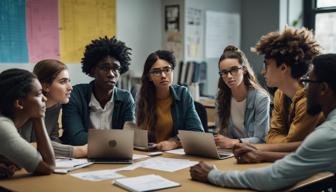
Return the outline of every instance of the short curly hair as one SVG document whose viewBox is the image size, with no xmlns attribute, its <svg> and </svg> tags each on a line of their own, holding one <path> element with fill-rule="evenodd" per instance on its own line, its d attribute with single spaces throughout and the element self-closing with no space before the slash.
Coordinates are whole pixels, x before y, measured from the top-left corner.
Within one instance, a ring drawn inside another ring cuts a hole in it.
<svg viewBox="0 0 336 192">
<path fill-rule="evenodd" d="M 312 59 L 316 56 L 320 54 L 320 45 L 316 41 L 314 37 L 313 33 L 305 28 L 297 29 L 289 27 L 285 27 L 284 31 L 280 32 L 271 32 L 261 37 L 261 38 L 254 48 L 250 50 L 260 55 L 265 55 L 265 59 L 275 59 L 278 66 L 284 63 L 290 66 L 292 70 L 291 74 L 293 78 L 298 79 L 307 73 L 311 65 Z"/>
<path fill-rule="evenodd" d="M 103 59 L 108 56 L 110 56 L 114 58 L 119 61 L 121 66 L 120 70 L 120 74 L 122 74 L 128 71 L 130 63 L 131 48 L 127 47 L 124 42 L 117 40 L 114 35 L 112 38 L 108 38 L 107 36 L 103 37 L 99 37 L 98 39 L 92 40 L 91 44 L 87 45 L 85 49 L 84 56 L 81 60 L 82 66 L 82 71 L 86 74 L 92 77 L 91 70 L 97 63 Z"/>
</svg>

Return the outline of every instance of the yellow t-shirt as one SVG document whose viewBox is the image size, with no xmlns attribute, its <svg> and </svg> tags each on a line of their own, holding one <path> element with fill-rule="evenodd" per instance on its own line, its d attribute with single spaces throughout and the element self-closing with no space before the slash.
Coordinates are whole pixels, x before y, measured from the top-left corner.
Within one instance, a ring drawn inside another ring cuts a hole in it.
<svg viewBox="0 0 336 192">
<path fill-rule="evenodd" d="M 160 142 L 166 140 L 168 140 L 171 136 L 171 135 L 173 128 L 173 122 L 171 112 L 172 98 L 170 95 L 168 98 L 164 99 L 156 99 L 156 112 L 157 120 L 155 128 L 155 134 L 156 142 Z"/>
</svg>

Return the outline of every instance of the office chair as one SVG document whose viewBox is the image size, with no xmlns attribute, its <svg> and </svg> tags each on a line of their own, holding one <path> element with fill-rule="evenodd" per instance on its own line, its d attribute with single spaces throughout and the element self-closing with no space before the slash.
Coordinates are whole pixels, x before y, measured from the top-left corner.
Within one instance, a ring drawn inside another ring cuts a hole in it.
<svg viewBox="0 0 336 192">
<path fill-rule="evenodd" d="M 208 125 L 207 112 L 205 107 L 200 103 L 196 101 L 194 101 L 195 108 L 198 115 L 200 119 L 205 132 L 208 132 Z"/>
</svg>

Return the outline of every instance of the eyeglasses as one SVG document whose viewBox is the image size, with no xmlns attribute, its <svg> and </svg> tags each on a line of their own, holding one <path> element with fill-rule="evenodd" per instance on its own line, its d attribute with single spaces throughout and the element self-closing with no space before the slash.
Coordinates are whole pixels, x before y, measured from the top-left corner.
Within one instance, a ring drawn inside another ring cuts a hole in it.
<svg viewBox="0 0 336 192">
<path fill-rule="evenodd" d="M 237 75 L 239 70 L 243 68 L 241 67 L 232 67 L 229 69 L 225 69 L 220 71 L 219 74 L 220 76 L 224 77 L 228 76 L 229 73 L 233 76 Z"/>
<path fill-rule="evenodd" d="M 173 69 L 170 67 L 165 67 L 161 69 L 154 69 L 151 71 L 149 73 L 154 76 L 158 77 L 162 76 L 162 73 L 166 74 L 164 75 L 169 75 L 172 71 Z"/>
<path fill-rule="evenodd" d="M 307 78 L 301 78 L 299 81 L 302 83 L 305 88 L 307 88 L 309 85 L 309 83 L 321 83 L 324 81 L 315 80 L 311 80 Z"/>
<path fill-rule="evenodd" d="M 111 65 L 113 66 L 109 65 L 97 65 L 97 68 L 101 70 L 102 71 L 106 72 L 107 73 L 111 71 L 115 74 L 116 74 L 116 75 L 120 73 L 121 67 L 118 65 Z"/>
</svg>

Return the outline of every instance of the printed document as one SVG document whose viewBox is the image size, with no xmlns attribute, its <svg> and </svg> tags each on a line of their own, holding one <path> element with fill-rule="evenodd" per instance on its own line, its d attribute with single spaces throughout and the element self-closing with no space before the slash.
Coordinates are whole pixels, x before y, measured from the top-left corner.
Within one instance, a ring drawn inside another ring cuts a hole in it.
<svg viewBox="0 0 336 192">
<path fill-rule="evenodd" d="M 157 190 L 169 188 L 181 186 L 180 184 L 169 180 L 162 177 L 158 175 L 150 174 L 152 175 L 148 175 L 133 177 L 124 178 L 115 180 L 114 184 L 123 188 L 129 191 L 139 192 L 146 191 L 155 191 Z"/>
</svg>

